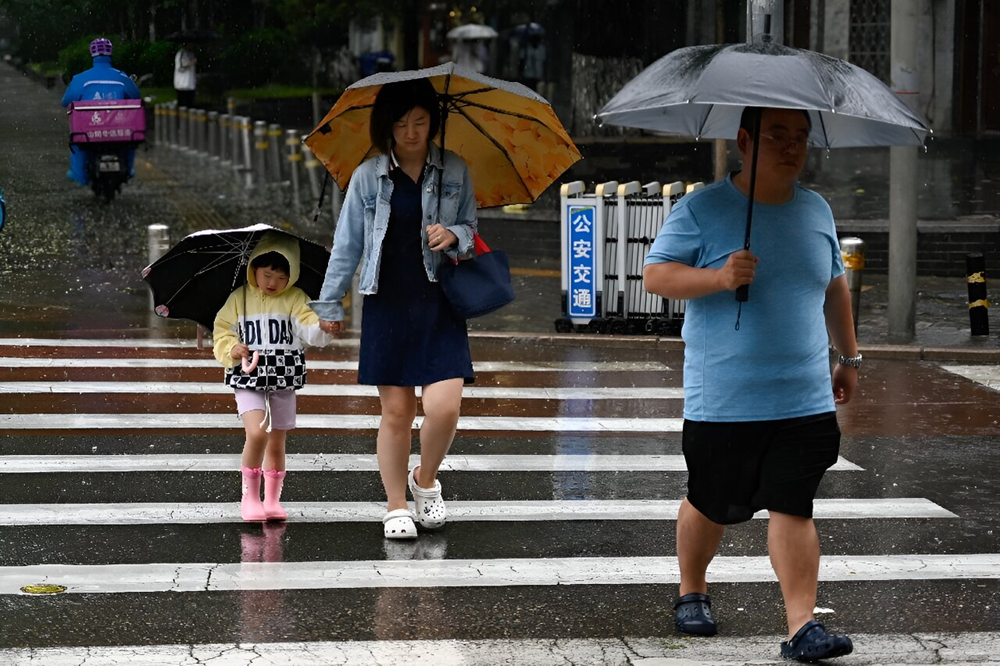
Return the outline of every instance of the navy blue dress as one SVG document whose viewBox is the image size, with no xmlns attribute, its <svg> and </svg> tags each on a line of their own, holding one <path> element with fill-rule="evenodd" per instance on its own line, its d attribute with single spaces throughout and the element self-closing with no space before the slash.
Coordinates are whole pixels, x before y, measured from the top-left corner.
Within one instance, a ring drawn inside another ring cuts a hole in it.
<svg viewBox="0 0 1000 666">
<path fill-rule="evenodd" d="M 474 379 L 466 323 L 453 314 L 439 284 L 428 280 L 422 257 L 422 193 L 423 175 L 416 184 L 400 167 L 390 170 L 393 186 L 389 222 L 382 249 L 377 294 L 364 296 L 358 382 L 365 385 L 424 386 L 447 379 L 462 378 L 468 383 Z"/>
</svg>

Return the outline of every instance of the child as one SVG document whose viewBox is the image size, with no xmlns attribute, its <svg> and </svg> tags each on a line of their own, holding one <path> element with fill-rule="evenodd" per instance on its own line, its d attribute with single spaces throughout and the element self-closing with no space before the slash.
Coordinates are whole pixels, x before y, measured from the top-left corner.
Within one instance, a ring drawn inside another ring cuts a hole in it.
<svg viewBox="0 0 1000 666">
<path fill-rule="evenodd" d="M 268 231 L 252 251 L 247 272 L 248 283 L 234 290 L 216 317 L 213 334 L 215 358 L 226 367 L 225 382 L 234 389 L 238 412 L 244 424 L 246 435 L 241 464 L 242 480 L 241 514 L 244 521 L 285 520 L 288 516 L 279 501 L 285 473 L 285 443 L 287 431 L 295 427 L 296 392 L 306 381 L 304 345 L 323 346 L 333 338 L 320 330 L 318 316 L 307 306 L 308 296 L 294 285 L 299 276 L 299 244 L 294 237 Z M 259 497 L 262 474 L 264 478 L 264 501 Z"/>
</svg>

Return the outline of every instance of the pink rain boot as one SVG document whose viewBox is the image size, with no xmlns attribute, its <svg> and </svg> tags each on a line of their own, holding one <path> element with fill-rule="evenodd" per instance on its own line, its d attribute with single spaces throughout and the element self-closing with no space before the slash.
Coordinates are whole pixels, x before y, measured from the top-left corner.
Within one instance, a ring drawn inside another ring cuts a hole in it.
<svg viewBox="0 0 1000 666">
<path fill-rule="evenodd" d="M 267 520 L 276 520 L 283 521 L 287 519 L 287 513 L 281 506 L 279 502 L 284 478 L 287 472 L 274 470 L 267 470 L 263 472 L 265 490 L 263 507 Z"/>
<path fill-rule="evenodd" d="M 261 468 L 250 468 L 241 466 L 242 480 L 241 514 L 244 521 L 253 522 L 266 520 L 265 508 L 260 498 L 260 485 L 262 473 Z"/>
</svg>

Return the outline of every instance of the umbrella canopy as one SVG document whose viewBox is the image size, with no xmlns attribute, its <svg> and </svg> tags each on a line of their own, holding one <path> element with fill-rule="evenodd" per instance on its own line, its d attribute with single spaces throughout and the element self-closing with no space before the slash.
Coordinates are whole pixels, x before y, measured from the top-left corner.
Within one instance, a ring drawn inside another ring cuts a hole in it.
<svg viewBox="0 0 1000 666">
<path fill-rule="evenodd" d="M 546 32 L 543 26 L 536 22 L 530 22 L 525 24 L 521 24 L 513 28 L 511 32 L 516 36 L 520 37 L 523 36 L 544 36 Z"/>
<path fill-rule="evenodd" d="M 744 106 L 802 109 L 809 112 L 812 122 L 810 145 L 827 148 L 902 145 L 921 145 L 930 130 L 925 122 L 899 99 L 884 83 L 861 68 L 827 55 L 770 43 L 695 46 L 679 49 L 655 62 L 628 83 L 596 115 L 600 122 L 693 137 L 735 139 Z"/>
<path fill-rule="evenodd" d="M 214 41 L 222 39 L 222 35 L 212 30 L 196 29 L 184 29 L 170 34 L 164 38 L 165 40 L 180 43 L 202 43 Z"/>
<path fill-rule="evenodd" d="M 313 299 L 318 298 L 330 256 L 329 251 L 324 247 L 265 224 L 259 224 L 244 228 L 224 230 L 205 230 L 186 236 L 166 253 L 142 271 L 142 276 L 152 291 L 155 313 L 163 317 L 193 320 L 209 329 L 213 327 L 216 315 L 234 290 L 245 283 L 249 258 L 258 241 L 268 232 L 282 234 L 298 240 L 300 249 L 300 266 L 299 277 L 295 284 Z"/>
<path fill-rule="evenodd" d="M 371 109 L 382 84 L 427 77 L 437 91 L 442 107 L 442 133 L 446 148 L 458 154 L 467 162 L 472 178 L 479 208 L 532 202 L 582 156 L 547 101 L 523 85 L 484 76 L 450 62 L 428 69 L 376 74 L 359 81 L 349 87 L 322 121 L 304 141 L 332 175 L 340 189 L 345 189 L 354 170 L 375 153 L 369 135 Z"/>
<path fill-rule="evenodd" d="M 447 38 L 453 40 L 463 40 L 492 39 L 498 36 L 497 31 L 490 27 L 485 25 L 475 24 L 465 24 L 450 30 L 447 34 Z"/>
</svg>

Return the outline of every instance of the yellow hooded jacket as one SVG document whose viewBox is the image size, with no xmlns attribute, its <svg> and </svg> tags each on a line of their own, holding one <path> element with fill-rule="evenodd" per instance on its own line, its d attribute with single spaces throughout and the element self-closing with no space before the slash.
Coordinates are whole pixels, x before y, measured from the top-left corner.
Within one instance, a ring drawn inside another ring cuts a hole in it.
<svg viewBox="0 0 1000 666">
<path fill-rule="evenodd" d="M 213 333 L 215 357 L 226 369 L 224 382 L 231 387 L 266 391 L 302 388 L 306 381 L 306 374 L 304 346 L 324 346 L 334 339 L 319 328 L 319 318 L 306 304 L 310 298 L 295 285 L 300 273 L 300 251 L 297 239 L 283 234 L 268 232 L 259 241 L 251 254 L 247 269 L 247 283 L 234 291 L 216 316 Z M 276 295 L 267 295 L 257 287 L 254 271 L 250 266 L 256 257 L 272 251 L 281 253 L 287 260 L 290 270 L 288 286 Z M 240 340 L 252 350 L 260 353 L 259 361 L 255 370 L 248 374 L 243 372 L 240 359 L 231 358 L 231 350 Z"/>
</svg>

